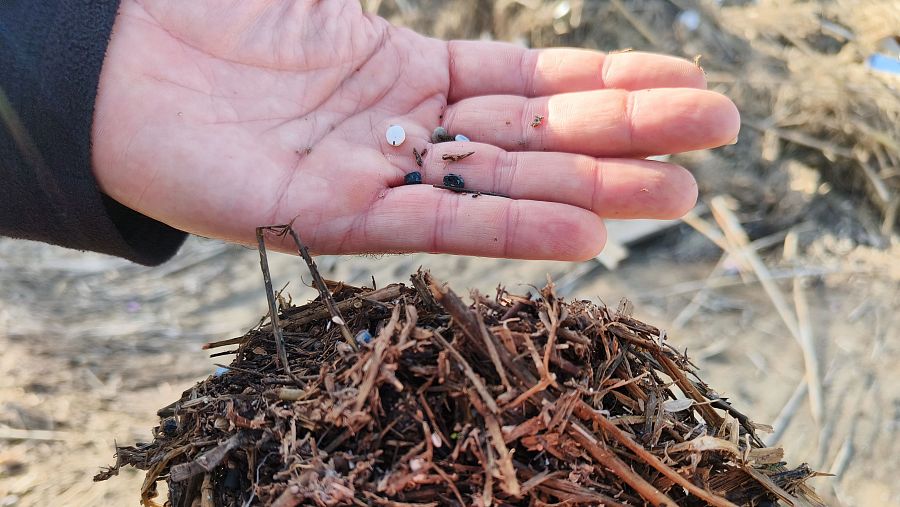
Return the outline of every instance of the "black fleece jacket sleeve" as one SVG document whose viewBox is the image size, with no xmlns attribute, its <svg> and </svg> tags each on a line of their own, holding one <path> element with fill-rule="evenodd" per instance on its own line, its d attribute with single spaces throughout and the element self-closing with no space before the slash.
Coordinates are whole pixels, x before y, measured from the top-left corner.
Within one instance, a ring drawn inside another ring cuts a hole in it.
<svg viewBox="0 0 900 507">
<path fill-rule="evenodd" d="M 0 235 L 36 240 L 81 250 L 92 250 L 122 257 L 147 265 L 159 264 L 175 254 L 186 234 L 133 211 L 100 192 L 91 168 L 91 129 L 99 76 L 119 2 L 108 0 L 1 0 L 0 5 Z"/>
</svg>

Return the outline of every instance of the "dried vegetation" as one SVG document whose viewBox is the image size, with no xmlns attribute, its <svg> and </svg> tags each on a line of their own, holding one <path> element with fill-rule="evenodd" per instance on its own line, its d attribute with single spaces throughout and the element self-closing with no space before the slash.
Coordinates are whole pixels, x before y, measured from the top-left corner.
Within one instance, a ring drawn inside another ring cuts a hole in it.
<svg viewBox="0 0 900 507">
<path fill-rule="evenodd" d="M 781 449 L 766 447 L 756 433 L 762 428 L 703 383 L 687 356 L 667 344 L 664 332 L 631 317 L 630 304 L 623 301 L 616 310 L 586 301 L 566 301 L 556 296 L 552 283 L 525 298 L 498 288 L 493 298 L 473 291 L 470 305 L 425 271 L 412 275 L 412 286 L 395 284 L 375 290 L 322 281 L 311 259 L 306 258 L 322 295 L 318 300 L 296 308 L 268 291 L 277 315 L 243 337 L 207 344 L 210 349 L 238 346 L 233 364 L 185 392 L 180 400 L 160 410 L 153 441 L 118 448 L 117 463 L 95 479 L 106 480 L 127 464 L 147 471 L 141 494 L 145 505 L 154 505 L 158 481 L 167 481 L 170 506 L 321 505 L 768 505 L 781 500 L 790 505 L 820 505 L 819 499 L 803 482 L 815 474 L 806 466 L 787 468 Z"/>
</svg>

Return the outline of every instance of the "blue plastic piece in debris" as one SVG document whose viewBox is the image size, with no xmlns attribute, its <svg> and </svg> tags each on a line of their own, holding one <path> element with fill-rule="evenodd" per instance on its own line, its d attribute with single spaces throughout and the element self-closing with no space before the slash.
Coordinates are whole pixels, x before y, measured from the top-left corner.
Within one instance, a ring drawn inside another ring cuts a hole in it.
<svg viewBox="0 0 900 507">
<path fill-rule="evenodd" d="M 223 367 L 217 367 L 215 371 L 214 372 L 214 377 L 219 377 L 229 372 L 229 368 Z"/>
<path fill-rule="evenodd" d="M 470 140 L 468 137 L 462 134 L 457 134 L 454 139 L 458 142 L 469 142 Z"/>
<path fill-rule="evenodd" d="M 356 342 L 360 344 L 366 344 L 370 342 L 373 338 L 370 332 L 366 328 L 358 333 L 355 338 Z"/>
<path fill-rule="evenodd" d="M 874 53 L 867 58 L 866 63 L 868 67 L 874 70 L 893 74 L 900 75 L 900 58 L 893 57 L 879 53 Z"/>
</svg>

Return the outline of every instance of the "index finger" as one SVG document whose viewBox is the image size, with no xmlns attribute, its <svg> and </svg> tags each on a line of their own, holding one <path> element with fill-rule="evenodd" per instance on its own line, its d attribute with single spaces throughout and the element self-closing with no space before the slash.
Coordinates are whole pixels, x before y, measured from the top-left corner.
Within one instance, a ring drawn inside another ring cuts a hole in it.
<svg viewBox="0 0 900 507">
<path fill-rule="evenodd" d="M 451 103 L 464 98 L 486 95 L 514 95 L 533 97 L 572 92 L 615 88 L 629 90 L 653 88 L 706 88 L 706 81 L 703 72 L 698 66 L 684 59 L 651 53 L 634 52 L 612 53 L 570 48 L 529 49 L 505 43 L 470 41 L 448 41 L 450 85 L 448 99 Z"/>
</svg>

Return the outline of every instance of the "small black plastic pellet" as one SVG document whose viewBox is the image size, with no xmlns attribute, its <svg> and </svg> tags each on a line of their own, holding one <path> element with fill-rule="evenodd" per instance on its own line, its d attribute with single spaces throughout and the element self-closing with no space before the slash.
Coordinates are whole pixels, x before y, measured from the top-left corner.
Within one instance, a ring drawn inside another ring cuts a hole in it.
<svg viewBox="0 0 900 507">
<path fill-rule="evenodd" d="M 438 126 L 433 132 L 431 140 L 434 144 L 438 143 L 454 141 L 454 136 L 450 135 L 444 127 Z"/>
<path fill-rule="evenodd" d="M 404 178 L 404 185 L 418 184 L 422 184 L 422 177 L 420 171 L 412 171 L 414 172 L 407 173 Z"/>
<path fill-rule="evenodd" d="M 443 184 L 448 187 L 463 189 L 465 186 L 464 179 L 459 175 L 450 173 L 444 176 L 443 179 Z"/>
</svg>

